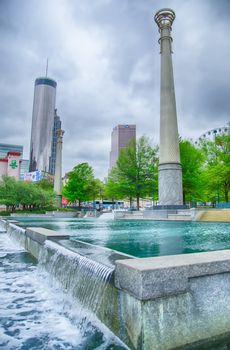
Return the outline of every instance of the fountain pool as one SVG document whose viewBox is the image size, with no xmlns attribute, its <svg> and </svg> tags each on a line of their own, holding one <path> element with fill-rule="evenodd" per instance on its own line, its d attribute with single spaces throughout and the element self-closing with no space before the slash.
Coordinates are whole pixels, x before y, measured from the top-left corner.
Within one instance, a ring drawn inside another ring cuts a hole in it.
<svg viewBox="0 0 230 350">
<path fill-rule="evenodd" d="M 89 219 L 48 219 L 44 220 L 18 219 L 23 226 L 38 226 L 43 227 L 71 235 L 71 239 L 75 239 L 116 250 L 131 255 L 138 257 L 145 257 L 191 253 L 218 250 L 230 249 L 230 223 L 196 222 L 149 221 L 100 220 L 95 218 Z"/>
<path fill-rule="evenodd" d="M 229 258 L 229 224 L 143 221 L 122 221 L 87 219 L 57 219 L 35 220 L 20 218 L 19 227 L 13 223 L 7 225 L 8 235 L 1 233 L 4 242 L 3 247 L 2 272 L 7 272 L 6 266 L 12 267 L 12 281 L 8 282 L 8 275 L 4 276 L 2 300 L 7 296 L 4 308 L 7 320 L 4 324 L 4 311 L 3 314 L 2 342 L 0 348 L 26 350 L 33 349 L 122 349 L 126 348 L 101 324 L 96 315 L 118 336 L 131 348 L 139 349 L 138 344 L 142 344 L 143 349 L 152 349 L 153 342 L 164 348 L 173 348 L 177 345 L 193 343 L 200 339 L 209 342 L 208 347 L 193 344 L 195 349 L 225 349 L 229 341 L 229 337 L 226 333 L 229 316 L 228 310 Z M 40 252 L 34 255 L 38 258 L 38 266 L 23 249 L 8 258 L 9 248 L 8 236 L 16 239 L 33 254 L 35 245 L 41 244 Z M 106 247 L 138 257 L 142 257 L 179 254 L 178 257 L 167 257 L 154 259 L 127 259 L 126 255 L 119 261 L 121 254 L 101 247 Z M 49 230 L 36 228 L 36 226 L 51 229 L 58 232 L 56 240 L 51 238 L 41 243 L 39 236 L 43 232 L 49 235 Z M 103 250 L 118 260 L 112 267 L 100 254 Z M 207 330 L 204 335 L 202 327 L 197 328 L 197 321 L 201 322 L 204 317 Z M 225 251 L 186 255 L 179 255 L 185 253 L 204 252 L 221 249 Z M 158 274 L 159 268 L 164 269 L 164 263 L 170 271 L 165 275 L 163 270 Z M 157 337 L 159 326 L 163 334 L 167 337 Z M 169 324 L 168 320 L 177 325 L 176 329 Z M 21 294 L 15 295 L 15 285 Z M 22 324 L 17 325 L 22 315 Z M 35 227 L 25 231 L 24 227 Z M 89 248 L 86 243 L 94 243 Z M 72 328 L 75 336 L 70 336 Z M 30 277 L 24 284 L 24 278 Z"/>
</svg>

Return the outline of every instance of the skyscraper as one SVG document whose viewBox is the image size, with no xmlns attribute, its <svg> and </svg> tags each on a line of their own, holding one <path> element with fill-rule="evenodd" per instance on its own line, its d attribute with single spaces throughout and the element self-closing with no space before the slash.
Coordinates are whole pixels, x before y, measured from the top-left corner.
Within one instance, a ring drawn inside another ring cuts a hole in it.
<svg viewBox="0 0 230 350">
<path fill-rule="evenodd" d="M 114 165 L 115 166 L 121 150 L 122 149 L 126 147 L 130 140 L 134 138 L 136 141 L 136 125 L 117 125 L 113 130 L 111 136 L 111 141 L 110 162 L 110 171 Z"/>
<path fill-rule="evenodd" d="M 56 153 L 57 143 L 58 134 L 58 130 L 62 129 L 61 128 L 61 122 L 60 118 L 57 114 L 57 109 L 55 109 L 54 123 L 53 127 L 52 136 L 51 156 L 50 160 L 49 169 L 50 174 L 54 175 L 55 173 Z"/>
<path fill-rule="evenodd" d="M 30 171 L 40 170 L 46 172 L 50 172 L 50 166 L 52 146 L 52 135 L 54 124 L 54 117 L 56 94 L 56 89 L 57 83 L 52 79 L 45 77 L 35 79 L 34 100 L 33 105 L 32 126 L 31 133 L 30 156 Z"/>
</svg>

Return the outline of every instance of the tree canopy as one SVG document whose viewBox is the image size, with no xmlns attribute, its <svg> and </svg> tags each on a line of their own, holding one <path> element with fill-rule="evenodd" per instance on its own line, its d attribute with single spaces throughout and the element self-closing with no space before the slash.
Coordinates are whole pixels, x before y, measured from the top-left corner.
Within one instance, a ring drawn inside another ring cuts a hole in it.
<svg viewBox="0 0 230 350">
<path fill-rule="evenodd" d="M 78 201 L 80 208 L 82 202 L 92 200 L 90 199 L 95 199 L 96 194 L 95 191 L 96 189 L 95 184 L 98 185 L 94 177 L 92 167 L 87 163 L 82 163 L 75 166 L 72 171 L 68 173 L 68 179 L 66 184 L 63 188 L 62 192 L 64 196 L 69 202 L 74 203 Z"/>
<path fill-rule="evenodd" d="M 183 186 L 184 202 L 210 201 L 214 202 L 218 200 L 229 202 L 230 180 L 230 135 L 220 134 L 213 140 L 208 140 L 202 141 L 197 147 L 190 140 L 180 140 L 180 150 L 183 179 Z M 121 151 L 116 165 L 110 172 L 106 181 L 105 190 L 106 197 L 110 198 L 114 200 L 124 198 L 137 199 L 137 207 L 139 207 L 139 198 L 153 197 L 157 200 L 157 167 L 158 163 L 157 152 L 157 148 L 151 147 L 147 138 L 141 137 L 136 144 L 133 139 L 128 146 Z"/>
<path fill-rule="evenodd" d="M 187 201 L 195 201 L 202 200 L 202 195 L 204 190 L 204 186 L 203 167 L 205 157 L 204 157 L 203 153 L 200 149 L 195 147 L 190 141 L 186 140 L 180 140 L 180 153 L 182 169 L 183 189 L 184 202 Z"/>
<path fill-rule="evenodd" d="M 223 201 L 228 202 L 229 200 L 230 182 L 230 134 L 224 134 L 214 137 L 216 138 L 212 141 L 207 140 L 202 142 L 200 147 L 205 157 L 205 163 L 204 176 L 206 185 L 206 189 L 207 197 L 212 200 L 216 200 L 218 196 L 218 198 Z"/>
<path fill-rule="evenodd" d="M 157 148 L 152 148 L 147 137 L 143 136 L 136 142 L 133 138 L 123 150 L 122 148 L 115 167 L 110 172 L 106 185 L 106 193 L 109 194 L 111 199 L 122 198 L 128 198 L 130 199 L 135 198 L 137 202 L 137 207 L 139 210 L 139 202 L 140 198 L 152 197 L 150 198 L 157 197 Z"/>
<path fill-rule="evenodd" d="M 17 206 L 22 206 L 23 209 L 28 209 L 43 208 L 49 206 L 53 204 L 54 196 L 53 192 L 51 190 L 47 191 L 40 187 L 38 183 L 31 183 L 27 182 L 17 181 L 12 177 L 6 176 L 2 176 L 0 183 L 0 204 L 6 205 L 7 208 L 14 211 Z"/>
</svg>

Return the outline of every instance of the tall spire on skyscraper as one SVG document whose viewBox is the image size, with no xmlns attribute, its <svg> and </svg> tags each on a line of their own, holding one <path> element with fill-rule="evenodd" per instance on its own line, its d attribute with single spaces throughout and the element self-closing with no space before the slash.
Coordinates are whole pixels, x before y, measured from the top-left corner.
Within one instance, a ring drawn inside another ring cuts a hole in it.
<svg viewBox="0 0 230 350">
<path fill-rule="evenodd" d="M 48 58 L 47 56 L 46 69 L 46 75 L 45 75 L 47 79 L 48 71 Z"/>
</svg>

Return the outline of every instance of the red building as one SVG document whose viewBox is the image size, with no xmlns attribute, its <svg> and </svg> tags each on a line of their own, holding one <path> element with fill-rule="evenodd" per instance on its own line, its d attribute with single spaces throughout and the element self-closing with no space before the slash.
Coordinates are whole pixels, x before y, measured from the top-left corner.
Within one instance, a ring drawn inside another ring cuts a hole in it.
<svg viewBox="0 0 230 350">
<path fill-rule="evenodd" d="M 13 151 L 9 151 L 6 156 L 7 157 L 1 158 L 0 159 L 0 178 L 4 175 L 11 176 L 15 178 L 17 180 L 19 180 L 20 176 L 21 157 L 21 153 L 19 152 Z"/>
</svg>

